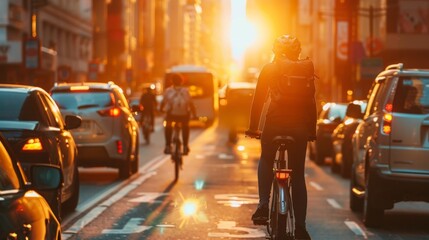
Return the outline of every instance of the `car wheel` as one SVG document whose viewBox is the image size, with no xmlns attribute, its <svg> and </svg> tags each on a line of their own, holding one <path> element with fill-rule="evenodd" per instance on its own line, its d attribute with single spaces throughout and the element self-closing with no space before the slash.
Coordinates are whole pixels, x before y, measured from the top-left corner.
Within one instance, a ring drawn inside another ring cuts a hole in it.
<svg viewBox="0 0 429 240">
<path fill-rule="evenodd" d="M 340 171 L 340 166 L 337 161 L 337 154 L 334 154 L 332 157 L 331 168 L 331 172 L 334 173 L 339 173 Z"/>
<path fill-rule="evenodd" d="M 315 157 L 316 155 L 315 162 L 318 165 L 323 165 L 325 162 L 325 152 L 322 148 L 320 143 L 319 145 L 316 140 L 316 152 Z"/>
<path fill-rule="evenodd" d="M 138 172 L 139 166 L 139 141 L 137 137 L 136 142 L 134 154 L 134 158 L 132 166 L 132 172 L 133 174 Z"/>
<path fill-rule="evenodd" d="M 129 149 L 129 154 L 128 152 L 127 158 L 119 168 L 119 177 L 122 179 L 126 179 L 130 177 L 133 173 L 134 168 L 135 156 L 133 159 L 133 154 L 136 154 L 135 153 L 135 148 L 133 153 L 132 146 L 131 146 L 127 149 Z M 130 143 L 132 142 L 131 140 Z"/>
<path fill-rule="evenodd" d="M 340 175 L 344 178 L 350 178 L 351 172 L 352 155 L 351 157 L 352 149 L 348 144 L 347 144 L 343 146 L 342 151 L 342 161 L 340 167 Z"/>
<path fill-rule="evenodd" d="M 350 209 L 354 212 L 363 212 L 364 200 L 363 198 L 358 196 L 353 192 L 353 188 L 358 188 L 355 177 L 355 175 L 354 171 L 351 171 L 350 188 L 350 192 L 349 203 Z"/>
<path fill-rule="evenodd" d="M 63 209 L 67 211 L 74 211 L 76 208 L 78 204 L 79 198 L 79 193 L 80 185 L 78 168 L 79 167 L 75 166 L 73 178 L 72 193 L 71 197 L 64 203 L 64 207 Z"/>
<path fill-rule="evenodd" d="M 237 131 L 235 129 L 231 128 L 229 130 L 228 137 L 228 141 L 231 143 L 236 143 L 237 141 Z"/>
<path fill-rule="evenodd" d="M 382 197 L 380 193 L 380 189 L 373 173 L 370 171 L 366 177 L 366 182 L 365 193 L 364 206 L 363 221 L 366 227 L 377 227 L 381 225 L 384 213 L 384 209 L 380 206 L 379 201 L 381 201 Z"/>
</svg>

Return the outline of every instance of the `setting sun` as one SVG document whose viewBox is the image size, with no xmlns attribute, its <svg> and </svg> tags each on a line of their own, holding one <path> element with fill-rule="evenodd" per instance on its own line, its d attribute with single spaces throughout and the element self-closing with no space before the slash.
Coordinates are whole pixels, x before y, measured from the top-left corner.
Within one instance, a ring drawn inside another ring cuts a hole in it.
<svg viewBox="0 0 429 240">
<path fill-rule="evenodd" d="M 231 11 L 232 13 L 230 29 L 231 43 L 232 55 L 235 60 L 241 60 L 244 56 L 246 49 L 256 42 L 257 38 L 257 30 L 255 26 L 247 19 L 246 14 L 246 0 L 231 0 Z"/>
</svg>

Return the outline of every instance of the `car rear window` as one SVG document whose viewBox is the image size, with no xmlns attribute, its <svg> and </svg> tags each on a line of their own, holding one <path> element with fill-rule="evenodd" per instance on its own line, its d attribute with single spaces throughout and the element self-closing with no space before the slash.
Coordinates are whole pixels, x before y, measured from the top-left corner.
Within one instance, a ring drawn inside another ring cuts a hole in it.
<svg viewBox="0 0 429 240">
<path fill-rule="evenodd" d="M 83 109 L 88 108 L 107 107 L 113 105 L 113 94 L 108 91 L 103 92 L 97 91 L 98 92 L 88 91 L 83 92 L 53 92 L 52 97 L 55 101 L 60 109 Z"/>
<path fill-rule="evenodd" d="M 393 112 L 405 113 L 414 114 L 425 114 L 429 113 L 429 78 L 415 77 L 409 78 L 400 78 L 398 83 L 397 88 L 394 99 L 393 106 Z"/>
<path fill-rule="evenodd" d="M 30 95 L 26 93 L 8 92 L 0 92 L 0 120 L 21 121 L 40 121 L 41 117 L 38 109 L 36 99 Z"/>
</svg>

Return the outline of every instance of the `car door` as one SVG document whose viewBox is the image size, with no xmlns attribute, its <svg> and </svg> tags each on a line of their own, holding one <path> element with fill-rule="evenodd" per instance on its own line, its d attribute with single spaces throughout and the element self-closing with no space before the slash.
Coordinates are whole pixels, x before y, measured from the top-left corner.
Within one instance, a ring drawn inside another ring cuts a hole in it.
<svg viewBox="0 0 429 240">
<path fill-rule="evenodd" d="M 58 147 L 59 161 L 61 161 L 61 166 L 63 170 L 64 178 L 64 183 L 63 192 L 67 192 L 71 191 L 70 188 L 73 182 L 75 167 L 75 158 L 76 150 L 75 143 L 70 131 L 66 130 L 64 122 L 60 112 L 56 104 L 48 95 L 43 93 L 38 93 L 41 99 L 45 110 L 48 117 L 49 130 L 50 136 L 57 146 Z"/>
<path fill-rule="evenodd" d="M 355 171 L 356 180 L 360 185 L 364 186 L 365 176 L 365 160 L 369 142 L 374 136 L 378 134 L 378 128 L 379 124 L 378 121 L 379 115 L 378 117 L 377 113 L 380 107 L 380 103 L 379 94 L 384 82 L 380 80 L 375 83 L 372 88 L 370 93 L 366 110 L 362 122 L 358 127 L 355 133 L 354 138 L 354 166 L 353 171 Z"/>
</svg>

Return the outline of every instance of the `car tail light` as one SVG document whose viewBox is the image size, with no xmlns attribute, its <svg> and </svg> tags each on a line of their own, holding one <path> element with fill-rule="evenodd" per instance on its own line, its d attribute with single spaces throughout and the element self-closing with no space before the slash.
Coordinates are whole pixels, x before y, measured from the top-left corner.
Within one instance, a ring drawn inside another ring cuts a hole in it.
<svg viewBox="0 0 429 240">
<path fill-rule="evenodd" d="M 389 103 L 390 104 L 386 104 L 385 108 L 385 112 L 383 116 L 382 132 L 387 135 L 389 135 L 390 134 L 392 129 L 391 130 L 391 125 L 393 118 L 393 114 L 392 116 L 391 112 L 393 108 L 393 105 Z"/>
<path fill-rule="evenodd" d="M 22 148 L 23 151 L 41 151 L 43 150 L 43 146 L 39 138 L 30 138 L 32 139 L 28 139 Z"/>
<path fill-rule="evenodd" d="M 102 110 L 97 111 L 99 115 L 104 116 L 112 117 L 116 117 L 119 116 L 121 111 L 120 108 L 112 108 L 108 109 Z"/>
<path fill-rule="evenodd" d="M 118 154 L 122 154 L 123 152 L 123 144 L 121 140 L 117 140 L 119 141 L 116 141 L 117 152 Z"/>
</svg>

